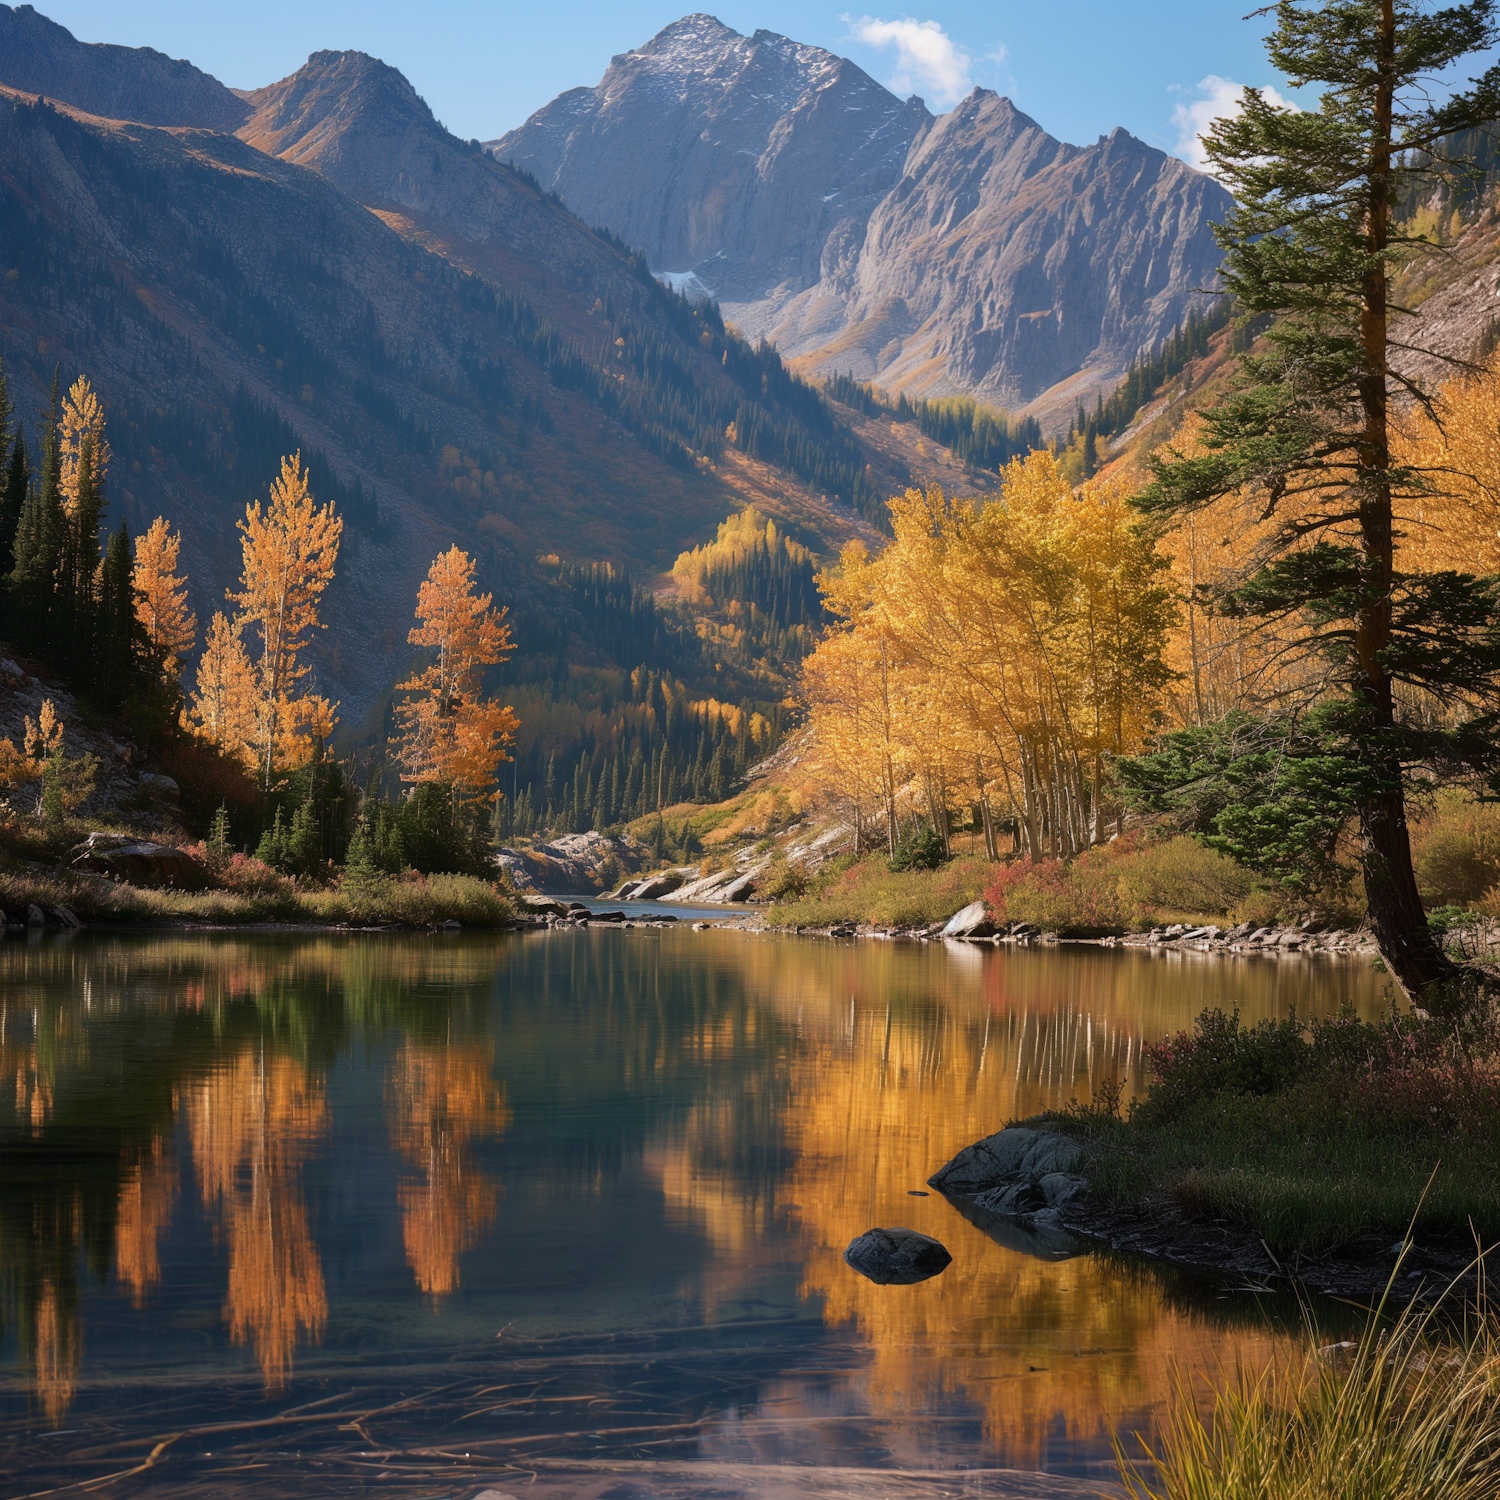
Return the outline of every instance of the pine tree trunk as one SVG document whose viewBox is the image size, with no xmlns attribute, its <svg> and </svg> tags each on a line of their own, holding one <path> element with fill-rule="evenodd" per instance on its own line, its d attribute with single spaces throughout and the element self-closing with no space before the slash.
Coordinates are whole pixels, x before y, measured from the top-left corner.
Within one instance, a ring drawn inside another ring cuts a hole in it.
<svg viewBox="0 0 1500 1500">
<path fill-rule="evenodd" d="M 1363 282 L 1361 332 L 1367 368 L 1359 386 L 1364 420 L 1359 460 L 1364 471 L 1359 508 L 1361 538 L 1371 575 L 1356 625 L 1356 645 L 1367 728 L 1377 740 L 1395 723 L 1393 685 L 1380 660 L 1391 640 L 1391 595 L 1394 567 L 1388 397 L 1388 286 L 1384 259 L 1372 259 Z M 1431 936 L 1417 888 L 1410 850 L 1399 761 L 1391 755 L 1376 767 L 1382 789 L 1360 806 L 1361 862 L 1371 928 L 1387 966 L 1412 1001 L 1455 972 Z M 1368 252 L 1378 258 L 1387 249 L 1396 35 L 1394 0 L 1381 0 L 1380 70 L 1383 78 L 1377 86 L 1369 179 Z"/>
</svg>

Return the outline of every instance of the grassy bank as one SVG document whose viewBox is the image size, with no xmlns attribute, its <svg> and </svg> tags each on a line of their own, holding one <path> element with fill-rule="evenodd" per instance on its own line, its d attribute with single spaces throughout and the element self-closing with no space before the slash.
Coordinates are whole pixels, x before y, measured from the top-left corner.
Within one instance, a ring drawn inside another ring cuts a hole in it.
<svg viewBox="0 0 1500 1500">
<path fill-rule="evenodd" d="M 431 926 L 455 919 L 466 927 L 497 928 L 511 920 L 512 908 L 504 893 L 492 883 L 468 876 L 440 875 L 378 878 L 356 886 L 337 884 L 322 888 L 299 887 L 281 878 L 261 883 L 257 888 L 220 888 L 197 892 L 145 888 L 78 873 L 0 872 L 0 905 L 13 920 L 25 914 L 26 906 L 66 907 L 85 922 L 160 924 L 187 923 L 236 924 L 271 922 L 321 924 Z"/>
<path fill-rule="evenodd" d="M 1084 1172 L 1095 1195 L 1110 1205 L 1156 1207 L 1197 1220 L 1235 1224 L 1261 1238 L 1277 1257 L 1323 1254 L 1376 1231 L 1398 1242 L 1412 1222 L 1418 1233 L 1500 1236 L 1500 1026 L 1488 1009 L 1445 1019 L 1393 1016 L 1375 1025 L 1347 1017 L 1305 1025 L 1294 1019 L 1242 1027 L 1237 1016 L 1205 1010 L 1194 1027 L 1145 1050 L 1153 1078 L 1145 1097 L 1123 1112 L 1113 1094 L 1050 1116 L 1051 1123 L 1085 1141 Z"/>
<path fill-rule="evenodd" d="M 772 901 L 767 918 L 774 926 L 813 928 L 848 922 L 884 927 L 912 927 L 936 923 L 983 895 L 997 922 L 1022 922 L 1065 936 L 1103 936 L 1174 922 L 1234 924 L 1245 920 L 1267 925 L 1290 916 L 1298 905 L 1290 896 L 1224 856 L 1187 837 L 1153 838 L 1146 834 L 1134 834 L 1066 861 L 1014 861 L 997 866 L 975 857 L 958 857 L 934 869 L 893 870 L 883 853 L 836 860 L 810 878 L 790 867 L 774 872 L 766 890 Z"/>
<path fill-rule="evenodd" d="M 850 922 L 891 928 L 925 926 L 946 918 L 979 897 L 995 868 L 981 859 L 958 858 L 934 870 L 893 871 L 884 855 L 871 855 L 857 861 L 839 858 L 809 880 L 791 866 L 773 872 L 767 892 L 772 898 L 766 918 L 774 926 L 796 929 L 825 927 Z"/>
</svg>

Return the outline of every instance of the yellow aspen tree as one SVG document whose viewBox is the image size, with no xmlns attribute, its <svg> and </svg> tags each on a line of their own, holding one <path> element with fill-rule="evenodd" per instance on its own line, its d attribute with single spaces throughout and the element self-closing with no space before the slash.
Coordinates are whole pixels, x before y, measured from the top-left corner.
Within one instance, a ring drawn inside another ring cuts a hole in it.
<svg viewBox="0 0 1500 1500">
<path fill-rule="evenodd" d="M 311 668 L 300 659 L 316 630 L 323 628 L 318 613 L 320 598 L 333 578 L 343 524 L 330 505 L 316 507 L 299 454 L 283 458 L 279 477 L 271 486 L 269 506 L 253 501 L 239 525 L 242 536 L 242 571 L 240 589 L 227 594 L 239 607 L 236 625 L 255 629 L 260 654 L 255 664 L 255 746 L 258 771 L 268 789 L 276 772 L 311 757 L 334 727 L 336 706 L 314 694 L 298 694 L 298 685 Z"/>
<path fill-rule="evenodd" d="M 256 704 L 256 678 L 237 623 L 231 621 L 221 612 L 214 613 L 186 716 L 191 728 L 227 753 L 240 757 L 252 769 L 255 764 Z"/>
<path fill-rule="evenodd" d="M 174 679 L 196 638 L 196 617 L 186 606 L 186 578 L 176 576 L 181 542 L 180 533 L 173 533 L 165 519 L 158 516 L 144 533 L 135 539 L 133 581 L 136 598 L 135 611 L 164 678 Z"/>
<path fill-rule="evenodd" d="M 105 434 L 105 420 L 102 406 L 87 377 L 80 374 L 68 391 L 59 414 L 59 485 L 65 509 L 72 516 L 77 504 L 80 470 L 85 434 L 91 439 L 91 465 L 93 485 L 102 491 L 107 474 L 111 453 Z"/>
<path fill-rule="evenodd" d="M 992 786 L 1002 790 L 1031 857 L 1070 855 L 1103 836 L 1108 757 L 1135 748 L 1153 721 L 1169 671 L 1162 658 L 1175 607 L 1161 576 L 1166 565 L 1114 486 L 1089 484 L 1076 491 L 1045 451 L 1008 465 L 999 496 L 977 501 L 951 501 L 937 488 L 912 490 L 890 502 L 893 538 L 877 559 L 847 550 L 840 569 L 819 578 L 827 606 L 870 662 L 875 712 L 856 738 L 885 784 L 888 829 L 893 829 L 898 801 L 925 807 L 935 829 L 944 834 L 951 791 L 971 786 L 984 815 L 987 852 L 997 854 L 989 798 Z M 830 678 L 827 642 L 808 661 L 803 683 L 825 697 Z M 843 731 L 836 715 L 813 711 L 813 734 Z"/>
<path fill-rule="evenodd" d="M 495 611 L 492 594 L 475 594 L 473 560 L 455 546 L 435 559 L 419 590 L 416 615 L 420 623 L 408 633 L 409 643 L 436 651 L 435 660 L 425 669 L 397 687 L 410 695 L 400 706 L 402 779 L 412 783 L 438 782 L 450 785 L 456 801 L 471 802 L 490 797 L 519 723 L 511 707 L 486 698 L 482 684 L 484 667 L 502 662 L 513 650 L 505 610 Z"/>
</svg>

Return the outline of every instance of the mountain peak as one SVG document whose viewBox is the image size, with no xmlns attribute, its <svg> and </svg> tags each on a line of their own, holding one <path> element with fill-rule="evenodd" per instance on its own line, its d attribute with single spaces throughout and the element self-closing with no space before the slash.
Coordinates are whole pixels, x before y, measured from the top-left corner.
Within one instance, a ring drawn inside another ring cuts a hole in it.
<svg viewBox="0 0 1500 1500">
<path fill-rule="evenodd" d="M 742 35 L 711 14 L 696 12 L 684 16 L 662 28 L 641 51 L 660 43 L 677 43 L 694 40 L 727 41 L 742 40 Z"/>
<path fill-rule="evenodd" d="M 257 149 L 311 166 L 343 135 L 351 122 L 375 112 L 383 119 L 385 130 L 424 123 L 437 128 L 428 106 L 400 71 L 363 52 L 326 50 L 312 53 L 303 67 L 282 80 L 245 94 L 254 113 L 238 133 Z"/>
<path fill-rule="evenodd" d="M 41 94 L 102 117 L 162 126 L 191 126 L 229 132 L 237 129 L 249 114 L 249 108 L 232 90 L 186 61 L 174 60 L 152 49 L 79 42 L 67 29 L 25 4 L 13 7 L 0 3 L 0 84 L 28 93 Z"/>
<path fill-rule="evenodd" d="M 614 58 L 594 89 L 570 90 L 492 146 L 493 155 L 532 172 L 545 188 L 561 189 L 570 207 L 588 222 L 604 223 L 644 250 L 654 271 L 678 274 L 692 272 L 720 298 L 759 295 L 778 284 L 797 291 L 818 281 L 825 248 L 842 225 L 862 223 L 877 200 L 898 181 L 908 148 L 931 118 L 921 104 L 904 103 L 847 59 L 764 29 L 747 38 L 708 14 L 693 13 L 665 28 L 641 48 Z M 665 181 L 659 167 L 668 161 L 679 164 L 675 180 Z"/>
</svg>

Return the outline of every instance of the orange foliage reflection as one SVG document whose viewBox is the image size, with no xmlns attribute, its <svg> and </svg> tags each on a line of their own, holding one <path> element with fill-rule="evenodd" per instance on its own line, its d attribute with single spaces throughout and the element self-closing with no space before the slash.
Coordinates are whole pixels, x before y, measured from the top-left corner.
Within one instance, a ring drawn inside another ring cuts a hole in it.
<svg viewBox="0 0 1500 1500">
<path fill-rule="evenodd" d="M 80 1361 L 80 1331 L 75 1307 L 70 1299 L 61 1295 L 53 1280 L 48 1279 L 43 1282 L 33 1315 L 34 1364 L 36 1393 L 48 1420 L 55 1425 L 67 1412 L 74 1398 Z"/>
<path fill-rule="evenodd" d="M 496 1213 L 499 1188 L 472 1160 L 472 1143 L 478 1138 L 497 1135 L 507 1128 L 512 1115 L 493 1077 L 493 1046 L 489 1043 L 458 1045 L 407 1042 L 397 1056 L 386 1086 L 392 1142 L 408 1167 L 420 1174 L 418 1181 L 404 1180 L 398 1189 L 406 1254 L 420 1290 L 436 1298 L 458 1287 L 458 1257 L 475 1244 Z"/>
<path fill-rule="evenodd" d="M 910 1196 L 955 1151 L 1013 1120 L 1081 1097 L 1107 1078 L 1124 1083 L 1127 1096 L 1143 1087 L 1141 1045 L 1191 1021 L 1207 994 L 1248 1018 L 1324 1011 L 1344 1002 L 1369 1015 L 1385 1004 L 1381 983 L 1359 966 L 1198 963 L 1196 955 L 1136 956 L 1086 950 L 1016 951 L 962 948 L 935 964 L 933 951 L 897 944 L 817 945 L 704 933 L 699 942 L 737 970 L 762 1025 L 778 1014 L 796 1036 L 785 1055 L 786 1095 L 777 1108 L 788 1163 L 770 1193 L 726 1169 L 738 1119 L 722 1100 L 700 1105 L 649 1158 L 669 1202 L 688 1210 L 718 1252 L 702 1288 L 708 1300 L 743 1284 L 743 1269 L 763 1253 L 767 1217 L 787 1212 L 802 1233 L 802 1295 L 820 1300 L 827 1323 L 849 1330 L 870 1354 L 839 1398 L 913 1437 L 905 1418 L 954 1409 L 978 1412 L 998 1463 L 1035 1466 L 1058 1439 L 1107 1453 L 1110 1430 L 1145 1430 L 1171 1388 L 1174 1368 L 1212 1370 L 1265 1361 L 1278 1336 L 1248 1319 L 1244 1329 L 1220 1322 L 1153 1274 L 1134 1274 L 1099 1256 L 1048 1261 L 996 1243 L 938 1196 Z M 955 1256 L 940 1277 L 916 1287 L 876 1287 L 848 1269 L 841 1256 L 849 1241 L 874 1224 L 905 1225 L 938 1236 Z M 776 1422 L 803 1406 L 815 1418 L 825 1399 L 790 1379 L 767 1387 L 765 1412 Z M 687 1046 L 711 1054 L 718 1047 L 722 1022 L 703 1027 Z M 899 1455 L 917 1467 L 945 1461 L 938 1453 Z"/>
<path fill-rule="evenodd" d="M 128 1289 L 134 1306 L 141 1309 L 160 1282 L 159 1238 L 170 1222 L 178 1190 L 178 1172 L 167 1141 L 159 1137 L 153 1144 L 151 1155 L 136 1164 L 121 1184 L 116 1235 L 117 1272 L 121 1287 Z"/>
<path fill-rule="evenodd" d="M 301 1337 L 317 1343 L 327 1319 L 327 1301 L 321 1265 L 301 1190 L 300 1169 L 314 1141 L 327 1129 L 324 1087 L 294 1059 L 248 1048 L 191 1090 L 186 1099 L 194 1162 L 206 1205 L 216 1216 L 216 1236 L 228 1247 L 229 1275 L 224 1311 L 233 1343 L 252 1345 L 269 1389 L 280 1390 L 287 1384 L 294 1350 Z"/>
</svg>

